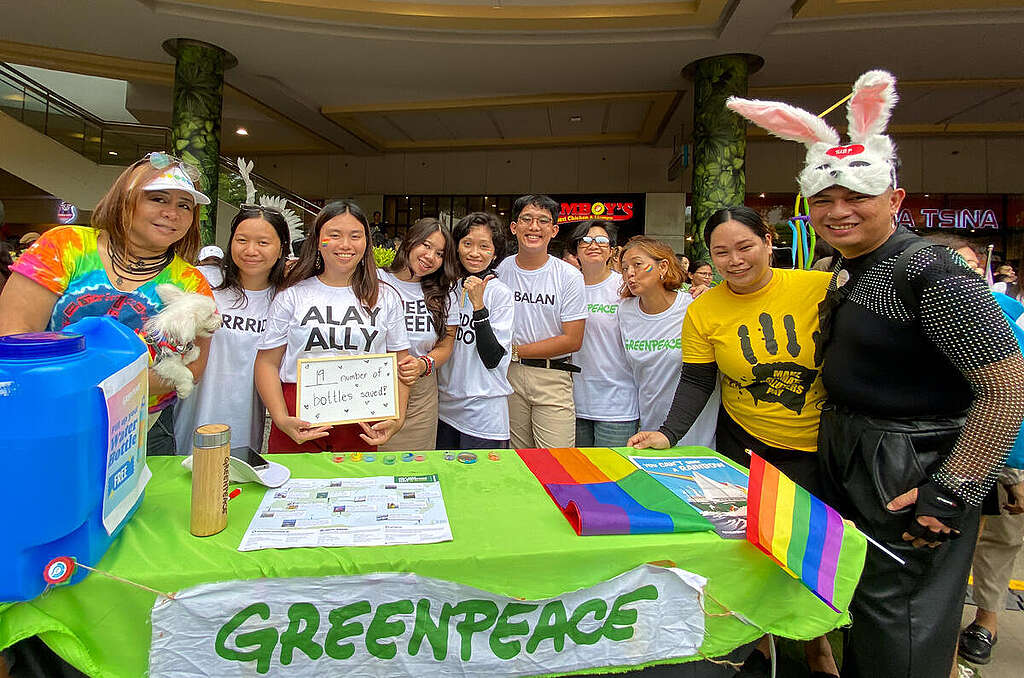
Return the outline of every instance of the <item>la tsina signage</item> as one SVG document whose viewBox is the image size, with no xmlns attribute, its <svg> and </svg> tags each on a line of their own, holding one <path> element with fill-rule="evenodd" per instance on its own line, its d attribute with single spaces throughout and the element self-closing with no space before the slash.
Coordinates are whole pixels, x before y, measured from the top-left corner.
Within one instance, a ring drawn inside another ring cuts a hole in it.
<svg viewBox="0 0 1024 678">
<path fill-rule="evenodd" d="M 998 230 L 1000 227 L 994 209 L 952 209 L 926 208 L 912 209 L 904 207 L 897 215 L 897 224 L 911 228 L 944 229 Z"/>
</svg>

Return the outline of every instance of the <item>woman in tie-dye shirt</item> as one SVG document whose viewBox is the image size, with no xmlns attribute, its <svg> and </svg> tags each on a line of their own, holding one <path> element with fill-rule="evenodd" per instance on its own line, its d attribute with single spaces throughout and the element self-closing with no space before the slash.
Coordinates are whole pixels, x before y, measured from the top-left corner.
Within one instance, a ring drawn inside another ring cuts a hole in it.
<svg viewBox="0 0 1024 678">
<path fill-rule="evenodd" d="M 157 285 L 171 283 L 186 291 L 213 296 L 202 274 L 187 262 L 195 257 L 199 242 L 199 204 L 209 204 L 209 199 L 196 189 L 188 166 L 162 153 L 147 156 L 124 171 L 94 209 L 91 226 L 62 226 L 47 231 L 18 260 L 0 298 L 0 335 L 60 329 L 83 318 L 93 316 L 110 316 L 141 334 L 144 322 L 164 306 L 156 292 Z M 173 434 L 167 439 L 171 424 L 169 415 L 161 427 L 157 413 L 175 402 L 174 388 L 150 371 L 150 454 L 174 453 Z M 205 366 L 209 345 L 209 338 L 195 342 L 201 351 L 200 358 L 188 366 L 198 380 Z"/>
</svg>

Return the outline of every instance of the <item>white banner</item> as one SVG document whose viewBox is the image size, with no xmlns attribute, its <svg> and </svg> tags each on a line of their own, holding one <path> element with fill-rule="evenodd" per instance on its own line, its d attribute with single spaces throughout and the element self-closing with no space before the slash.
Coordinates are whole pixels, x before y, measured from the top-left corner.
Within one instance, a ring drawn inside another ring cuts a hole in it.
<svg viewBox="0 0 1024 678">
<path fill-rule="evenodd" d="M 245 580 L 201 585 L 183 591 L 172 600 L 160 597 L 153 608 L 150 677 L 310 676 L 338 675 L 380 678 L 395 676 L 525 676 L 611 666 L 633 665 L 695 654 L 703 641 L 704 623 L 701 600 L 706 579 L 680 569 L 643 565 L 606 582 L 550 599 L 528 601 L 505 597 L 455 583 L 408 574 L 378 574 L 308 578 Z"/>
</svg>

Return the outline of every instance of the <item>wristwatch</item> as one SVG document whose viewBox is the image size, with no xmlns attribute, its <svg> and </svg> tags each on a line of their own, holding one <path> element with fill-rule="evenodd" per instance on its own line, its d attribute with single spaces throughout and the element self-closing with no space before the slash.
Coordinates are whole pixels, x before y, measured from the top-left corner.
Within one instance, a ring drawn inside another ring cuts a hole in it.
<svg viewBox="0 0 1024 678">
<path fill-rule="evenodd" d="M 511 344 L 511 362 L 516 362 L 516 363 L 520 362 L 519 351 L 518 353 L 518 348 L 515 344 Z"/>
</svg>

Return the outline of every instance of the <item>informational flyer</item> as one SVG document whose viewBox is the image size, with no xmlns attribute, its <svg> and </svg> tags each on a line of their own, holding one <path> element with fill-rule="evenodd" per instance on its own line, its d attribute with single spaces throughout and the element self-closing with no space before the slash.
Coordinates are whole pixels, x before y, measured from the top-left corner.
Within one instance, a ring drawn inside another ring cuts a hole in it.
<svg viewBox="0 0 1024 678">
<path fill-rule="evenodd" d="M 268 489 L 239 546 L 239 552 L 272 548 L 366 546 L 431 543 L 453 540 L 438 477 L 434 475 L 382 476 L 365 478 L 293 479 L 276 488 Z"/>
<path fill-rule="evenodd" d="M 142 493 L 151 476 L 151 472 L 146 464 L 146 445 L 148 426 L 148 354 L 143 353 L 137 360 L 102 381 L 99 385 L 104 395 L 108 422 L 107 451 L 102 513 L 102 521 L 107 534 L 112 534 L 122 524 Z"/>
<path fill-rule="evenodd" d="M 712 523 L 717 534 L 723 538 L 736 539 L 745 538 L 748 477 L 745 473 L 715 457 L 648 457 L 630 456 L 631 461 L 697 510 Z"/>
</svg>

